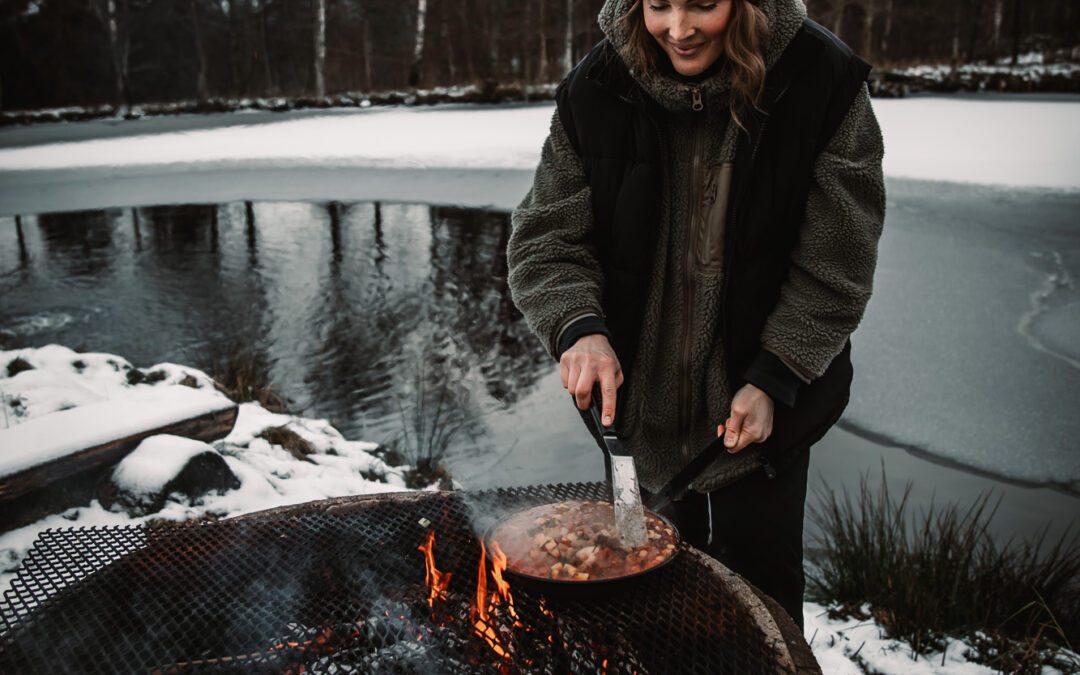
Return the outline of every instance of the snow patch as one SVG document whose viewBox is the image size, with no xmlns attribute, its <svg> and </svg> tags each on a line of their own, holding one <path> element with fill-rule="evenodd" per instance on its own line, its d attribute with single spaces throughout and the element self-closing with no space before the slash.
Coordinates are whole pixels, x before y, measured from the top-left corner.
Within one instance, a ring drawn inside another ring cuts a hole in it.
<svg viewBox="0 0 1080 675">
<path fill-rule="evenodd" d="M 211 446 L 201 441 L 173 435 L 161 434 L 144 439 L 136 449 L 118 464 L 112 475 L 112 481 L 120 490 L 135 495 L 149 495 L 161 492 L 165 487 L 184 467 L 190 459 L 205 452 L 216 453 Z"/>
</svg>

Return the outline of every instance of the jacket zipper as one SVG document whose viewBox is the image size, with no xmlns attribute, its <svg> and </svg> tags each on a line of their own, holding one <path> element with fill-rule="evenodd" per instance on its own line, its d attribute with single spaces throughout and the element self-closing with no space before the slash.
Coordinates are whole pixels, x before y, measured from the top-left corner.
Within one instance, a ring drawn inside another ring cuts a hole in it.
<svg viewBox="0 0 1080 675">
<path fill-rule="evenodd" d="M 695 310 L 694 305 L 695 286 L 694 281 L 694 239 L 700 226 L 700 182 L 703 148 L 704 125 L 698 114 L 692 120 L 690 183 L 690 223 L 684 260 L 683 290 L 686 311 L 680 337 L 679 386 L 678 414 L 679 422 L 679 446 L 684 460 L 691 459 L 690 436 L 694 421 L 690 403 L 692 397 L 690 365 Z M 700 89 L 691 89 L 691 110 L 701 112 L 704 106 Z"/>
</svg>

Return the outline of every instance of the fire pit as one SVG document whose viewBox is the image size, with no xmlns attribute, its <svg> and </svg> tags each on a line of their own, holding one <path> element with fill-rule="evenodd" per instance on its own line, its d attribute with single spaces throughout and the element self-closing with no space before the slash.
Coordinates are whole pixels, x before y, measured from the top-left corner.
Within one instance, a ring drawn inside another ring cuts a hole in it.
<svg viewBox="0 0 1080 675">
<path fill-rule="evenodd" d="M 508 587 L 498 570 L 487 564 L 476 533 L 499 513 L 552 501 L 605 498 L 603 484 L 572 484 L 508 489 L 478 493 L 398 493 L 312 502 L 213 523 L 48 531 L 40 536 L 0 607 L 0 672 L 143 673 L 232 672 L 245 673 L 700 673 L 821 672 L 791 621 L 732 573 L 692 547 L 685 547 L 670 565 L 599 597 Z"/>
</svg>

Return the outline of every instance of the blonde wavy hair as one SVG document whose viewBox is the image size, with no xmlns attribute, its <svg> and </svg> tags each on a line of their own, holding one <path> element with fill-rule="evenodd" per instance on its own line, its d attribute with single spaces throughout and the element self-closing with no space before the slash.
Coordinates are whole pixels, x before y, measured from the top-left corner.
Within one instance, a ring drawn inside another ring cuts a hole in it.
<svg viewBox="0 0 1080 675">
<path fill-rule="evenodd" d="M 729 104 L 733 120 L 745 130 L 739 116 L 756 107 L 764 86 L 766 71 L 763 52 L 769 29 L 766 16 L 753 0 L 732 0 L 731 16 L 722 37 L 724 44 L 723 54 L 726 58 L 725 71 L 731 83 L 732 93 Z M 643 4 L 646 0 L 634 0 L 627 12 L 619 20 L 628 37 L 628 44 L 624 57 L 631 67 L 656 72 L 667 57 L 645 27 Z"/>
</svg>

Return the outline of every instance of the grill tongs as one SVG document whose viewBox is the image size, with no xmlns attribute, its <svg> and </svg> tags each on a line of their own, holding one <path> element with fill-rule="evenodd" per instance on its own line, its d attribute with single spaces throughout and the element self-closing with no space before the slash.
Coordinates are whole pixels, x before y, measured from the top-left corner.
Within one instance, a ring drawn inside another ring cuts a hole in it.
<svg viewBox="0 0 1080 675">
<path fill-rule="evenodd" d="M 601 419 L 601 400 L 599 388 L 594 388 L 590 410 L 597 429 L 603 441 L 608 460 L 606 467 L 608 471 L 607 477 L 612 489 L 616 532 L 622 545 L 629 547 L 644 546 L 647 542 L 647 537 L 644 513 L 634 459 L 624 447 L 614 431 L 614 425 L 609 428 L 603 425 Z"/>
</svg>

